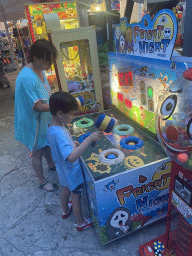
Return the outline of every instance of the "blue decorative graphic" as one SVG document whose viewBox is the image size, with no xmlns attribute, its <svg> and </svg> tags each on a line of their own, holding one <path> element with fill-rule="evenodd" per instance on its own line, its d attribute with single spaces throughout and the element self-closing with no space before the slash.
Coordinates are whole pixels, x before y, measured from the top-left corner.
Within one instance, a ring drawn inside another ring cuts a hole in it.
<svg viewBox="0 0 192 256">
<path fill-rule="evenodd" d="M 102 190 L 105 191 L 110 190 L 111 192 L 116 189 L 115 186 L 116 188 L 116 184 L 120 181 L 118 180 L 114 181 L 114 179 L 111 183 L 110 181 L 107 185 L 105 185 L 106 188 Z"/>
</svg>

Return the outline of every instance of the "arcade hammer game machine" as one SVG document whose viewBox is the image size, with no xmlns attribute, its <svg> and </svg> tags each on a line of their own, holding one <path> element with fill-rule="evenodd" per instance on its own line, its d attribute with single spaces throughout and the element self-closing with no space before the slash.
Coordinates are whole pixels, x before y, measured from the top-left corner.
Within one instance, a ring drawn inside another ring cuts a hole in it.
<svg viewBox="0 0 192 256">
<path fill-rule="evenodd" d="M 90 145 L 82 157 L 82 165 L 84 170 L 90 215 L 99 238 L 103 245 L 122 237 L 165 217 L 167 214 L 171 165 L 171 160 L 154 139 L 156 135 L 155 126 L 155 115 L 157 107 L 157 100 L 166 90 L 168 86 L 186 71 L 186 65 L 182 62 L 173 63 L 170 59 L 177 33 L 176 18 L 170 10 L 161 10 L 152 21 L 150 15 L 145 15 L 140 23 L 128 24 L 126 18 L 122 18 L 120 24 L 116 26 L 115 33 L 116 53 L 109 53 L 109 62 L 112 109 L 107 111 L 102 111 L 102 97 L 100 85 L 96 83 L 98 73 L 93 65 L 95 61 L 93 55 L 92 42 L 87 33 L 88 28 L 83 28 L 71 30 L 52 32 L 51 39 L 61 53 L 57 61 L 58 70 L 62 86 L 72 93 L 86 93 L 95 92 L 93 99 L 88 98 L 86 102 L 86 111 L 84 116 L 74 118 L 73 122 L 68 128 L 74 139 L 81 142 L 89 134 L 99 129 L 104 131 L 104 137 L 94 145 Z M 76 61 L 74 65 L 78 66 L 79 61 L 84 64 L 85 70 L 81 70 L 79 75 L 73 72 L 73 66 L 68 61 L 73 59 Z M 85 74 L 85 81 L 78 84 L 77 78 Z M 67 59 L 67 74 L 63 68 L 65 64 L 62 58 Z M 73 58 L 71 50 L 76 52 Z M 90 51 L 90 58 L 86 57 Z M 90 71 L 90 62 L 93 66 Z M 65 35 L 72 33 L 70 37 Z M 93 78 L 94 83 L 90 83 Z"/>
<path fill-rule="evenodd" d="M 164 255 L 187 256 L 192 255 L 192 171 L 191 148 L 192 140 L 191 120 L 192 112 L 192 93 L 192 70 L 190 67 L 187 71 L 169 86 L 160 99 L 157 107 L 156 124 L 156 130 L 159 141 L 167 154 L 171 157 L 172 161 L 168 208 L 166 228 L 166 233 L 140 246 L 139 251 L 140 255 L 145 256 L 153 255 L 166 256 Z M 184 38 L 183 56 L 192 57 L 191 43 L 192 37 L 191 38 L 192 32 L 191 28 L 186 29 L 186 25 L 185 25 Z M 192 17 L 191 13 L 192 5 L 192 1 L 186 1 L 186 9 L 185 24 L 188 24 L 192 21 Z M 180 61 L 182 58 L 190 62 L 190 58 L 180 57 Z"/>
</svg>

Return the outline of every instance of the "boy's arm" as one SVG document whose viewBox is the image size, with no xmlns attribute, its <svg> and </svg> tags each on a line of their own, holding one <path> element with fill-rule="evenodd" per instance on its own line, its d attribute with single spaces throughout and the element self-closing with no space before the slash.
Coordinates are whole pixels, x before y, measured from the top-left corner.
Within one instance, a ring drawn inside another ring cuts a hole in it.
<svg viewBox="0 0 192 256">
<path fill-rule="evenodd" d="M 77 147 L 70 153 L 66 160 L 67 160 L 72 163 L 76 161 L 84 152 L 91 142 L 95 141 L 100 140 L 103 134 L 103 132 L 102 131 L 98 131 L 93 133 L 88 137 Z"/>
</svg>

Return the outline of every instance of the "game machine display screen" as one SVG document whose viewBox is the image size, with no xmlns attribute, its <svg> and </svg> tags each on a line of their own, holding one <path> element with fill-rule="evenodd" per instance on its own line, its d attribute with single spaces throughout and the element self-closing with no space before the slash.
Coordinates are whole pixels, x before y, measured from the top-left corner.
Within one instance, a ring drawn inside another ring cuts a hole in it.
<svg viewBox="0 0 192 256">
<path fill-rule="evenodd" d="M 101 113 L 92 114 L 74 119 L 69 128 L 73 138 L 81 142 L 91 133 L 99 129 L 105 132 L 103 138 L 94 145 L 90 145 L 81 158 L 85 175 L 90 214 L 101 243 L 105 244 L 131 233 L 167 216 L 171 167 L 171 159 L 166 154 L 156 139 L 155 116 L 158 101 L 168 86 L 186 71 L 187 65 L 182 62 L 174 62 L 170 60 L 177 32 L 177 26 L 174 14 L 169 10 L 161 10 L 152 21 L 150 15 L 145 15 L 140 23 L 128 25 L 126 19 L 122 17 L 120 25 L 116 25 L 115 34 L 116 53 L 109 53 L 109 63 L 112 109 Z"/>
<path fill-rule="evenodd" d="M 26 17 L 28 21 L 31 38 L 32 44 L 38 39 L 44 39 L 44 38 L 48 40 L 47 30 L 61 30 L 78 28 L 80 26 L 79 7 L 79 3 L 75 1 L 68 1 L 64 3 L 55 2 L 51 3 L 27 4 L 25 5 L 25 9 Z M 45 73 L 52 91 L 59 91 L 58 84 L 53 64 L 51 70 Z M 51 23 L 51 29 L 49 26 Z"/>
<path fill-rule="evenodd" d="M 84 100 L 84 106 L 80 110 L 79 114 L 87 114 L 97 112 L 103 110 L 103 100 L 101 86 L 99 66 L 97 47 L 96 38 L 95 27 L 85 27 L 71 30 L 59 31 L 55 31 L 49 34 L 53 43 L 56 47 L 58 52 L 58 58 L 56 62 L 57 67 L 56 68 L 60 84 L 61 90 L 70 92 L 74 97 L 82 96 Z"/>
</svg>

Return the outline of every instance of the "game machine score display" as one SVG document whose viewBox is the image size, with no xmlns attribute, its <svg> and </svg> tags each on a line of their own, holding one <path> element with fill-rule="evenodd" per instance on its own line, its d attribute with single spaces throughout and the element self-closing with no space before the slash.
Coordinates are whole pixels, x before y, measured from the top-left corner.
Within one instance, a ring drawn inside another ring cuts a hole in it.
<svg viewBox="0 0 192 256">
<path fill-rule="evenodd" d="M 125 87 L 129 86 L 130 88 L 130 86 L 133 87 L 133 75 L 131 71 L 123 71 L 125 72 L 121 71 L 123 72 L 118 72 L 118 76 L 119 84 L 122 88 Z"/>
</svg>

